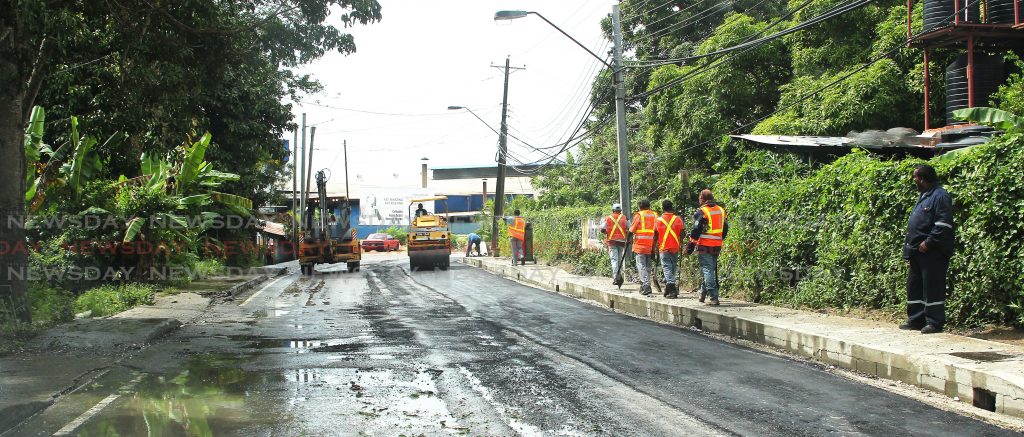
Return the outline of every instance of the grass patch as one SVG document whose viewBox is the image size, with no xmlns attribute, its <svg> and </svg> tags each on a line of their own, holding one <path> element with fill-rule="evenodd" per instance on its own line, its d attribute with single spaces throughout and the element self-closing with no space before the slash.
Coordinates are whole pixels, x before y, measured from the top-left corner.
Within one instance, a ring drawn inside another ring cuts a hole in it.
<svg viewBox="0 0 1024 437">
<path fill-rule="evenodd" d="M 27 301 L 31 308 L 32 323 L 18 323 L 8 322 L 0 324 L 0 354 L 13 352 L 21 349 L 23 345 L 40 331 L 60 323 L 71 321 L 74 317 L 74 311 L 75 297 L 70 291 L 50 286 L 42 282 L 29 282 Z"/>
<path fill-rule="evenodd" d="M 197 279 L 202 279 L 222 274 L 226 271 L 226 267 L 220 260 L 212 259 L 204 259 L 206 260 L 201 260 L 195 263 L 194 272 Z"/>
<path fill-rule="evenodd" d="M 153 285 L 132 283 L 117 285 L 105 285 L 91 289 L 80 295 L 75 303 L 75 312 L 92 311 L 92 317 L 102 317 L 120 312 L 142 304 L 152 304 L 156 289 Z"/>
</svg>

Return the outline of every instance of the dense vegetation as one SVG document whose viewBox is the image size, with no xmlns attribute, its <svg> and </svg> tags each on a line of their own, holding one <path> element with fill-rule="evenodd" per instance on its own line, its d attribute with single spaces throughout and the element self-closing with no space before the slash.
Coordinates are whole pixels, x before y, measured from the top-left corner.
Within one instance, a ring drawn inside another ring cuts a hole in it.
<svg viewBox="0 0 1024 437">
<path fill-rule="evenodd" d="M 891 0 L 871 3 L 748 50 L 683 61 L 802 24 L 847 2 L 832 0 L 718 3 L 713 1 L 655 7 L 662 2 L 623 1 L 626 44 L 637 57 L 628 71 L 631 178 L 635 198 L 670 199 L 687 209 L 694 207 L 698 189 L 712 188 L 729 211 L 733 228 L 721 270 L 726 294 L 754 301 L 793 306 L 884 309 L 896 315 L 903 310 L 906 263 L 899 257 L 903 234 L 916 194 L 910 178 L 915 159 L 888 159 L 858 151 L 833 161 L 810 163 L 806 156 L 757 150 L 727 136 L 736 133 L 822 135 L 844 136 L 849 132 L 900 127 L 923 129 L 923 64 L 921 50 L 906 48 L 906 3 Z M 958 246 L 951 268 L 952 295 L 947 299 L 951 323 L 968 327 L 992 323 L 1024 326 L 1024 243 L 1024 186 L 1021 182 L 1024 134 L 1012 127 L 1006 135 L 985 145 L 932 160 L 955 200 Z M 539 253 L 549 261 L 574 263 L 576 270 L 608 274 L 605 257 L 577 249 L 545 254 L 543 247 L 579 241 L 579 218 L 607 214 L 604 207 L 618 198 L 613 124 L 578 148 L 565 166 L 549 170 L 534 183 L 547 192 L 528 214 L 535 219 Z M 944 126 L 944 68 L 959 52 L 953 49 L 932 52 L 931 126 Z M 1024 105 L 1024 79 L 1014 73 L 989 104 L 1020 114 Z M 598 105 L 594 125 L 613 112 L 600 80 L 591 98 Z M 915 3 L 915 32 L 921 31 L 921 2 Z M 683 279 L 690 277 L 692 260 L 684 260 Z M 1008 53 L 1007 61 L 1020 67 L 1020 59 Z"/>
<path fill-rule="evenodd" d="M 226 243 L 252 241 L 251 210 L 277 197 L 272 184 L 286 172 L 281 134 L 292 127 L 290 106 L 282 103 L 283 98 L 319 90 L 318 82 L 295 69 L 331 51 L 354 53 L 354 39 L 341 28 L 380 20 L 380 6 L 375 0 L 341 0 L 140 2 L 20 1 L 0 0 L 0 134 L 0 159 L 7 163 L 0 172 L 0 211 L 5 212 L 0 239 L 6 249 L 1 264 L 21 273 L 0 279 L 0 287 L 10 287 L 14 295 L 0 297 L 0 323 L 33 315 L 40 324 L 69 319 L 75 311 L 103 315 L 152 298 L 153 287 L 134 283 L 181 283 L 229 265 L 244 266 L 260 261 L 259 251 Z M 24 215 L 24 228 L 8 218 Z"/>
</svg>

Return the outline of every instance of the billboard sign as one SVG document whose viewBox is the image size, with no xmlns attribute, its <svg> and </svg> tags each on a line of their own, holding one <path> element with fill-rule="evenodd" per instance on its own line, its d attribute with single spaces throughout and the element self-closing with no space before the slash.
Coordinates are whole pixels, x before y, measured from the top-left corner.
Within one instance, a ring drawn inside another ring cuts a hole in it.
<svg viewBox="0 0 1024 437">
<path fill-rule="evenodd" d="M 416 193 L 402 188 L 380 188 L 369 190 L 360 196 L 360 208 L 359 225 L 395 226 L 409 226 L 409 204 L 412 199 L 431 196 L 425 193 Z M 423 202 L 424 209 L 433 213 L 433 202 Z M 415 211 L 417 205 L 413 205 L 412 210 Z"/>
</svg>

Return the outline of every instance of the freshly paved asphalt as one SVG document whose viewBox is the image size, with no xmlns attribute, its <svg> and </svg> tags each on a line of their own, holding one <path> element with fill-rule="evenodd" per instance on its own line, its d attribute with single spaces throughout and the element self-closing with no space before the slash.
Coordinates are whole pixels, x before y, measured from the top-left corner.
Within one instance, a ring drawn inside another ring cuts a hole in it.
<svg viewBox="0 0 1024 437">
<path fill-rule="evenodd" d="M 144 435 L 158 429 L 167 435 L 735 435 L 1014 435 L 1008 431 L 835 375 L 816 366 L 722 342 L 696 332 L 628 317 L 573 299 L 521 285 L 454 262 L 449 271 L 409 272 L 403 254 L 369 255 L 362 272 L 344 273 L 344 266 L 322 266 L 312 279 L 293 275 L 212 307 L 202 321 L 185 327 L 129 362 L 62 400 L 15 431 L 17 435 L 50 435 L 63 429 L 73 435 Z"/>
</svg>

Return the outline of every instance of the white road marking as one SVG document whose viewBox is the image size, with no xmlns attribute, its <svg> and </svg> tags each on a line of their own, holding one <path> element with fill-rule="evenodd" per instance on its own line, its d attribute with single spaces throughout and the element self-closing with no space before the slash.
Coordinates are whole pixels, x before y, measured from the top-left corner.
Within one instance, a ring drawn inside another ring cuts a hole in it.
<svg viewBox="0 0 1024 437">
<path fill-rule="evenodd" d="M 239 305 L 239 306 L 243 306 L 247 304 L 256 297 L 268 288 L 275 284 L 279 281 L 286 278 L 293 276 L 291 275 L 287 275 L 279 278 L 271 282 L 259 290 Z"/>
<path fill-rule="evenodd" d="M 67 424 L 62 428 L 52 435 L 57 436 L 61 436 L 70 435 L 79 427 L 99 413 L 109 405 L 119 398 L 122 394 L 133 388 L 141 379 L 143 375 L 139 375 L 123 387 L 119 391 L 108 396 L 88 410 Z"/>
</svg>

